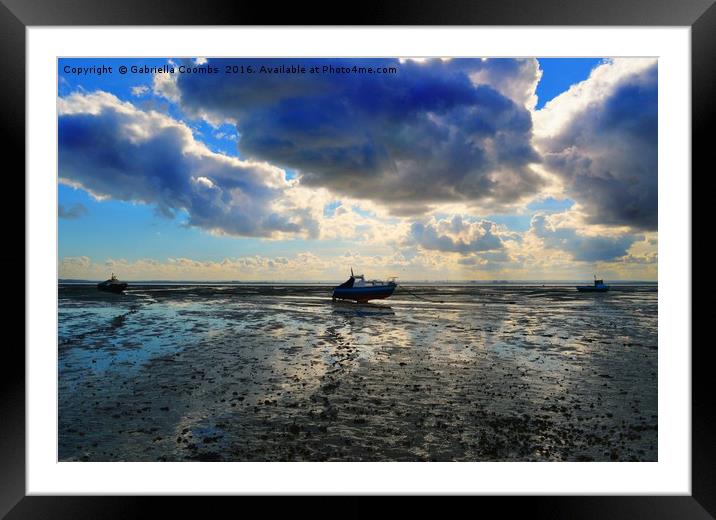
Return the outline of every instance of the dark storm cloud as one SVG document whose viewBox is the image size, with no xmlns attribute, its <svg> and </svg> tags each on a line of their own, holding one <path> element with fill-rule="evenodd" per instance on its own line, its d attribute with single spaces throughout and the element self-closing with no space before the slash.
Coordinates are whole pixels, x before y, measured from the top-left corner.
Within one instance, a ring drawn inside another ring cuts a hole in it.
<svg viewBox="0 0 716 520">
<path fill-rule="evenodd" d="M 64 219 L 76 219 L 81 217 L 87 215 L 88 211 L 84 205 L 80 203 L 76 203 L 68 208 L 61 204 L 59 204 L 58 209 L 58 217 Z"/>
<path fill-rule="evenodd" d="M 539 190 L 543 181 L 527 165 L 540 159 L 531 144 L 532 121 L 523 99 L 515 101 L 502 93 L 533 81 L 536 68 L 533 60 L 503 60 L 457 59 L 449 61 L 433 60 L 426 63 L 404 62 L 392 59 L 314 60 L 209 60 L 209 65 L 246 67 L 277 66 L 294 63 L 305 66 L 396 67 L 398 74 L 315 74 L 287 75 L 245 74 L 177 75 L 182 108 L 190 115 L 235 121 L 240 137 L 238 145 L 241 154 L 299 171 L 304 185 L 328 188 L 340 194 L 383 202 L 402 215 L 422 213 L 428 204 L 452 201 L 489 201 L 496 204 L 509 203 Z"/>
<path fill-rule="evenodd" d="M 268 236 L 275 231 L 296 232 L 303 230 L 302 223 L 314 225 L 305 214 L 291 220 L 270 210 L 271 202 L 281 195 L 281 190 L 269 182 L 276 169 L 264 164 L 243 162 L 211 152 L 194 140 L 190 130 L 185 126 L 157 113 L 146 113 L 107 94 L 97 93 L 85 96 L 76 94 L 62 101 L 71 107 L 60 115 L 58 122 L 60 177 L 67 182 L 79 185 L 98 196 L 105 196 L 120 200 L 142 202 L 154 205 L 159 214 L 170 217 L 180 210 L 187 211 L 189 225 L 236 235 L 253 236 Z"/>
<path fill-rule="evenodd" d="M 657 65 L 652 66 L 644 71 L 627 76 L 620 81 L 609 95 L 578 113 L 558 136 L 540 142 L 546 165 L 563 179 L 568 193 L 583 205 L 591 223 L 630 226 L 637 229 L 656 230 L 658 218 L 657 153 Z"/>
<path fill-rule="evenodd" d="M 625 256 L 636 238 L 632 235 L 624 235 L 616 237 L 607 237 L 579 235 L 574 228 L 553 228 L 549 226 L 545 215 L 535 215 L 531 223 L 531 230 L 537 237 L 541 238 L 545 247 L 549 249 L 557 249 L 571 254 L 575 261 L 581 261 L 590 262 L 615 260 Z"/>
</svg>

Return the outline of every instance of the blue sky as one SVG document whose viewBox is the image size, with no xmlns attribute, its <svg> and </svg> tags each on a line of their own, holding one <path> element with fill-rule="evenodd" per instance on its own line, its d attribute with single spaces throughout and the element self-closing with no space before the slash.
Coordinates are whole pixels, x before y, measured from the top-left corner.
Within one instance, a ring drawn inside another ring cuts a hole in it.
<svg viewBox="0 0 716 520">
<path fill-rule="evenodd" d="M 655 157 L 655 80 L 648 75 L 650 63 L 635 62 L 632 70 L 604 59 L 462 60 L 415 62 L 403 60 L 332 60 L 342 66 L 397 66 L 397 75 L 258 75 L 131 73 L 132 67 L 222 67 L 246 61 L 142 59 L 60 59 L 58 65 L 60 167 L 58 192 L 60 277 L 97 278 L 109 269 L 120 269 L 127 279 L 340 279 L 346 258 L 378 274 L 400 273 L 408 277 L 494 278 L 574 278 L 598 268 L 617 277 L 651 278 L 656 275 Z M 593 70 L 605 78 L 593 86 L 599 104 L 584 111 L 585 100 L 565 94 L 572 85 L 585 81 L 587 95 Z M 601 143 L 616 138 L 650 150 L 636 163 L 629 150 L 604 158 Z M 637 193 L 618 177 L 594 183 L 603 171 L 623 171 L 644 181 Z M 252 60 L 252 64 L 277 67 L 291 60 Z M 91 67 L 112 66 L 113 73 L 93 74 Z M 309 67 L 321 67 L 327 60 L 301 60 Z M 584 164 L 605 170 L 584 171 Z M 597 92 L 606 83 L 612 93 Z M 608 204 L 613 192 L 620 204 Z M 119 74 L 122 65 L 131 72 Z"/>
<path fill-rule="evenodd" d="M 580 82 L 588 78 L 591 71 L 598 65 L 604 61 L 603 58 L 539 58 L 538 60 L 543 73 L 536 89 L 536 93 L 538 97 L 537 109 L 541 109 L 546 103 L 565 91 L 571 86 Z"/>
</svg>

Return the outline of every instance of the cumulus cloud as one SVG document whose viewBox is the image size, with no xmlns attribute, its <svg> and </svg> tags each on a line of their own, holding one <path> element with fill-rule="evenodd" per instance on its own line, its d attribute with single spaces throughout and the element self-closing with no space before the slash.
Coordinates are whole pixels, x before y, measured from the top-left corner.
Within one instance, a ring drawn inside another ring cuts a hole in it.
<svg viewBox="0 0 716 520">
<path fill-rule="evenodd" d="M 58 217 L 64 219 L 76 219 L 88 214 L 88 210 L 84 205 L 80 203 L 76 203 L 71 206 L 67 208 L 62 204 L 58 204 Z"/>
<path fill-rule="evenodd" d="M 629 250 L 628 256 L 623 259 L 624 262 L 638 264 L 656 266 L 658 263 L 658 239 L 656 233 L 645 233 L 642 240 L 634 242 L 634 243 Z"/>
<path fill-rule="evenodd" d="M 574 228 L 555 226 L 548 215 L 538 214 L 532 218 L 530 232 L 542 241 L 543 248 L 558 250 L 569 254 L 574 261 L 592 262 L 605 261 L 611 261 L 624 257 L 636 238 L 630 234 L 611 236 L 597 236 L 587 235 Z"/>
<path fill-rule="evenodd" d="M 214 232 L 245 236 L 271 236 L 275 233 L 297 233 L 309 228 L 315 230 L 315 224 L 308 215 L 297 212 L 280 214 L 272 208 L 288 185 L 281 169 L 263 162 L 246 161 L 212 152 L 194 138 L 190 129 L 185 124 L 154 111 L 146 112 L 103 91 L 90 94 L 76 93 L 59 100 L 59 174 L 62 181 L 85 189 L 99 198 L 108 197 L 120 200 L 141 202 L 154 205 L 160 214 L 171 217 L 179 210 L 188 213 L 188 224 Z"/>
<path fill-rule="evenodd" d="M 65 257 L 60 261 L 60 277 L 66 277 L 67 274 L 75 275 L 80 272 L 86 275 L 86 270 L 89 269 L 92 264 L 91 259 L 87 256 L 71 256 Z"/>
<path fill-rule="evenodd" d="M 177 74 L 174 74 L 161 72 L 153 75 L 152 92 L 156 95 L 176 103 L 180 101 L 180 93 L 177 87 Z"/>
<path fill-rule="evenodd" d="M 481 253 L 461 258 L 456 262 L 461 265 L 485 267 L 487 265 L 493 265 L 497 266 L 502 264 L 504 262 L 509 262 L 510 258 L 506 251 L 497 251 L 493 252 Z"/>
<path fill-rule="evenodd" d="M 187 114 L 212 121 L 235 122 L 240 136 L 238 146 L 242 155 L 297 170 L 304 186 L 324 187 L 342 195 L 385 203 L 398 215 L 422 214 L 434 203 L 462 201 L 509 205 L 538 192 L 544 181 L 529 165 L 540 160 L 531 143 L 532 125 L 528 104 L 540 71 L 535 60 L 466 59 L 414 61 L 384 59 L 316 60 L 220 60 L 209 60 L 209 65 L 220 65 L 221 74 L 181 75 L 175 78 L 177 91 L 173 94 Z M 292 64 L 341 67 L 397 67 L 398 74 L 281 74 L 223 74 L 224 66 L 276 67 Z"/>
<path fill-rule="evenodd" d="M 137 85 L 139 86 L 134 86 L 130 89 L 133 96 L 138 97 L 140 97 L 146 94 L 150 91 L 149 87 L 146 85 Z"/>
<path fill-rule="evenodd" d="M 505 250 L 491 252 L 483 252 L 461 257 L 457 261 L 457 265 L 477 271 L 503 271 L 508 268 L 518 266 Z"/>
<path fill-rule="evenodd" d="M 410 238 L 423 249 L 440 251 L 445 252 L 464 253 L 499 250 L 503 247 L 502 240 L 495 233 L 495 227 L 494 223 L 484 220 L 476 222 L 465 221 L 461 216 L 457 215 L 451 219 L 433 220 L 427 223 L 417 222 L 413 223 L 410 229 Z"/>
<path fill-rule="evenodd" d="M 536 88 L 542 76 L 542 71 L 539 67 L 538 61 L 534 59 L 522 59 L 495 58 L 483 60 L 484 66 L 470 73 L 470 78 L 474 84 L 489 84 L 503 95 L 529 109 L 533 109 L 537 103 Z"/>
<path fill-rule="evenodd" d="M 657 65 L 655 60 L 612 60 L 596 68 L 588 80 L 577 85 L 551 102 L 535 115 L 538 147 L 543 154 L 544 166 L 560 178 L 568 195 L 578 201 L 585 211 L 589 223 L 631 227 L 642 230 L 656 230 L 658 218 L 657 139 Z"/>
</svg>

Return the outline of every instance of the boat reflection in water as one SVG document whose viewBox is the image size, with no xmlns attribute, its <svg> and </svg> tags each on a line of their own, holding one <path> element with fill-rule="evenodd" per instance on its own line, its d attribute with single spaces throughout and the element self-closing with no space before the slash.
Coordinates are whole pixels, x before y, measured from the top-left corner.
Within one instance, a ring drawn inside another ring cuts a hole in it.
<svg viewBox="0 0 716 520">
<path fill-rule="evenodd" d="M 377 299 L 385 299 L 391 296 L 398 285 L 393 277 L 386 282 L 375 280 L 365 280 L 364 275 L 354 275 L 351 268 L 351 276 L 346 282 L 334 288 L 333 293 L 333 301 L 337 299 L 354 301 L 362 303 Z"/>
<path fill-rule="evenodd" d="M 338 301 L 334 303 L 333 314 L 348 317 L 380 317 L 395 316 L 395 312 L 391 306 L 381 304 L 365 303 L 342 301 Z"/>
</svg>

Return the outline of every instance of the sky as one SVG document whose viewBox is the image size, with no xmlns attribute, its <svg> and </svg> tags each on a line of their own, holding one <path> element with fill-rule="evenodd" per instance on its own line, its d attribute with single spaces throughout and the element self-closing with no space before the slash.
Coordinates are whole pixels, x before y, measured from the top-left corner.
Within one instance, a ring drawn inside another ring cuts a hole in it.
<svg viewBox="0 0 716 520">
<path fill-rule="evenodd" d="M 58 59 L 58 251 L 59 278 L 101 280 L 113 272 L 124 280 L 303 280 L 328 281 L 345 279 L 351 268 L 372 278 L 395 276 L 400 280 L 589 280 L 594 275 L 610 280 L 657 280 L 657 60 L 625 58 L 293 59 Z"/>
</svg>

